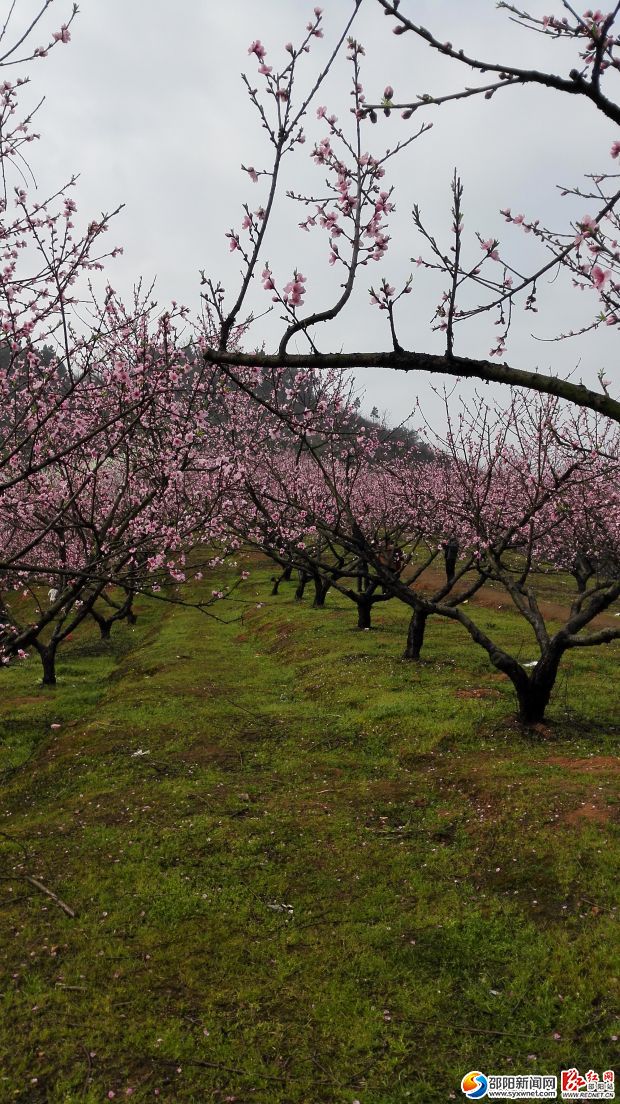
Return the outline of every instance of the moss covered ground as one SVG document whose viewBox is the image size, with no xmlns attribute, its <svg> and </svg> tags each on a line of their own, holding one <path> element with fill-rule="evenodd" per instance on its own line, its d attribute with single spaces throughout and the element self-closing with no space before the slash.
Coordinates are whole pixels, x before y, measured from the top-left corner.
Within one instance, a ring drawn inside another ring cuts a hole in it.
<svg viewBox="0 0 620 1104">
<path fill-rule="evenodd" d="M 120 1100 L 215 1104 L 433 1104 L 461 1098 L 460 1081 L 467 1071 L 555 1073 L 572 1065 L 601 1072 L 617 1060 L 620 1013 L 618 998 L 619 645 L 573 654 L 564 663 L 546 724 L 527 731 L 514 722 L 514 693 L 457 625 L 430 621 L 424 663 L 401 662 L 408 611 L 392 602 L 379 607 L 372 632 L 356 632 L 354 606 L 330 592 L 324 611 L 294 602 L 292 583 L 271 598 L 268 566 L 257 564 L 231 603 L 218 607 L 227 624 L 185 608 L 142 599 L 137 626 L 115 625 L 111 645 L 99 641 L 96 626 L 84 626 L 58 655 L 59 686 L 42 690 L 36 656 L 3 672 L 0 708 L 0 952 L 3 977 L 0 1025 L 0 1099 L 71 1104 Z M 485 624 L 527 654 L 527 630 L 498 599 L 477 611 Z M 75 915 L 71 916 L 39 887 L 50 889 Z"/>
</svg>

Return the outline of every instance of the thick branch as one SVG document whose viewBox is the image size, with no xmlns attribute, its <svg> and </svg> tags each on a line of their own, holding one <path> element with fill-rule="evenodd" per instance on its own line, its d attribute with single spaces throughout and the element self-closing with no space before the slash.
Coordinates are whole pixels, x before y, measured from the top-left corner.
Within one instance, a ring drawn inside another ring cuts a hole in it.
<svg viewBox="0 0 620 1104">
<path fill-rule="evenodd" d="M 620 123 L 620 106 L 607 98 L 600 90 L 597 81 L 589 81 L 575 69 L 571 70 L 568 79 L 552 73 L 489 62 L 469 56 L 464 51 L 455 49 L 448 43 L 443 43 L 424 27 L 411 21 L 397 10 L 397 6 L 387 0 L 378 0 L 386 15 L 391 15 L 399 21 L 403 31 L 409 31 L 425 41 L 432 47 L 445 55 L 478 72 L 484 73 L 491 72 L 503 74 L 510 83 L 529 84 L 536 84 L 569 94 L 582 95 L 590 99 L 602 113 L 616 123 Z"/>
<path fill-rule="evenodd" d="M 587 408 L 620 423 L 620 402 L 607 395 L 558 377 L 511 367 L 507 364 L 495 364 L 490 361 L 463 357 L 433 354 L 404 350 L 359 353 L 295 354 L 229 353 L 212 349 L 204 352 L 205 360 L 216 365 L 239 367 L 256 367 L 269 369 L 288 368 L 300 369 L 307 368 L 321 369 L 334 368 L 350 371 L 365 368 L 388 368 L 405 373 L 423 371 L 433 374 L 445 374 L 461 378 L 473 378 L 550 394 L 579 406 Z"/>
</svg>

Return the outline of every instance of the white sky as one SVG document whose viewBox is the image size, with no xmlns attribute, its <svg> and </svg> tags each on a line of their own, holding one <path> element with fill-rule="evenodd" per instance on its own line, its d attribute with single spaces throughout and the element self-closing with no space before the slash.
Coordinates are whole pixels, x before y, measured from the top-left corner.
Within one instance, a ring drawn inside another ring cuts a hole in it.
<svg viewBox="0 0 620 1104">
<path fill-rule="evenodd" d="M 47 96 L 36 127 L 43 135 L 30 157 L 42 193 L 75 173 L 81 173 L 75 200 L 85 221 L 124 202 L 110 237 L 126 249 L 123 258 L 110 263 L 109 282 L 126 293 L 138 277 L 157 278 L 157 297 L 162 304 L 173 298 L 197 310 L 201 268 L 236 294 L 240 267 L 223 234 L 240 225 L 244 200 L 256 209 L 265 197 L 266 181 L 252 186 L 239 164 L 269 168 L 270 151 L 239 78 L 243 69 L 257 83 L 255 59 L 246 53 L 251 40 L 261 38 L 275 67 L 283 63 L 285 42 L 298 41 L 314 4 L 292 0 L 82 0 L 69 45 L 57 48 L 47 60 L 31 67 L 31 96 Z M 417 201 L 429 227 L 448 245 L 451 172 L 457 166 L 465 187 L 464 210 L 471 262 L 482 256 L 473 231 L 500 238 L 502 249 L 518 263 L 542 257 L 534 241 L 503 221 L 498 209 L 509 206 L 560 230 L 585 213 L 584 204 L 560 198 L 555 184 L 579 184 L 585 172 L 610 171 L 609 149 L 617 133 L 586 103 L 548 90 L 506 89 L 488 102 L 476 99 L 427 111 L 435 127 L 392 163 L 386 180 L 396 185 L 397 212 L 390 217 L 391 246 L 384 261 L 364 269 L 355 300 L 332 328 L 321 333 L 319 347 L 360 351 L 390 347 L 384 314 L 369 306 L 368 287 L 385 275 L 394 284 L 412 271 L 411 258 L 424 251 L 409 216 Z M 618 379 L 612 333 L 552 345 L 531 339 L 574 327 L 594 314 L 595 298 L 575 292 L 565 278 L 539 288 L 540 315 L 522 314 L 505 358 L 516 367 L 550 369 L 593 384 L 600 366 Z M 515 27 L 492 0 L 402 0 L 402 8 L 445 39 L 482 57 L 568 73 L 575 59 L 566 47 Z M 326 133 L 310 109 L 306 143 L 289 161 L 283 179 L 282 198 L 265 253 L 281 287 L 297 266 L 308 278 L 307 308 L 325 309 L 337 294 L 338 274 L 327 266 L 328 242 L 322 231 L 307 235 L 297 228 L 303 212 L 283 195 L 286 188 L 320 192 L 324 174 L 309 159 L 314 139 Z M 410 35 L 396 37 L 375 0 L 363 0 L 353 33 L 367 48 L 363 80 L 369 101 L 379 99 L 387 82 L 394 86 L 396 100 L 420 93 L 452 91 L 479 79 L 449 64 Z M 426 378 L 374 371 L 359 377 L 366 389 L 365 407 L 376 405 L 397 421 L 422 397 L 432 418 L 441 415 Z M 401 312 L 400 341 L 407 348 L 441 352 L 442 340 L 428 326 L 442 286 L 416 268 L 414 287 Z M 325 36 L 306 61 L 308 79 L 327 54 L 352 8 L 351 0 L 323 0 Z M 420 125 L 421 111 L 407 124 L 396 115 L 365 126 L 369 149 L 375 156 Z M 348 119 L 350 73 L 343 55 L 317 100 L 344 120 Z M 491 317 L 460 329 L 456 352 L 487 357 L 494 337 Z M 258 324 L 252 346 L 264 340 L 271 351 L 282 330 L 276 312 Z M 54 31 L 69 14 L 71 3 L 55 0 L 45 26 Z M 528 10 L 539 15 L 560 7 L 551 0 L 532 0 Z M 258 281 L 250 302 L 257 312 L 270 304 Z M 36 7 L 35 0 L 18 0 L 20 20 Z"/>
</svg>

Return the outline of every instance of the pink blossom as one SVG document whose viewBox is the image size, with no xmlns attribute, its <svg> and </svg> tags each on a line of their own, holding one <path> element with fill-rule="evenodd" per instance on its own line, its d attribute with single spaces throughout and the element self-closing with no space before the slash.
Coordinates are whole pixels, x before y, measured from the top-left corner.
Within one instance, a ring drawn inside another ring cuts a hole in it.
<svg viewBox="0 0 620 1104">
<path fill-rule="evenodd" d="M 617 159 L 620 154 L 620 141 L 616 141 L 612 144 L 610 153 L 612 158 Z"/>
<path fill-rule="evenodd" d="M 583 234 L 591 233 L 591 234 L 595 233 L 599 226 L 593 216 L 586 214 L 578 223 L 579 228 Z"/>
<path fill-rule="evenodd" d="M 63 25 L 60 31 L 54 33 L 53 38 L 55 42 L 61 42 L 66 44 L 71 40 L 71 36 L 68 27 L 65 25 Z"/>
<path fill-rule="evenodd" d="M 306 277 L 299 273 L 295 270 L 293 278 L 284 288 L 284 293 L 290 305 L 295 306 L 302 305 L 305 291 L 304 285 L 306 281 Z"/>
<path fill-rule="evenodd" d="M 591 274 L 591 278 L 594 285 L 597 289 L 602 289 L 606 283 L 610 276 L 610 272 L 608 270 L 604 270 L 597 265 L 592 268 Z"/>
<path fill-rule="evenodd" d="M 266 51 L 260 40 L 254 40 L 248 49 L 248 55 L 255 54 L 258 59 L 261 63 L 266 55 Z"/>
<path fill-rule="evenodd" d="M 486 251 L 490 259 L 499 260 L 499 255 L 497 251 L 494 247 L 495 243 L 493 239 L 488 239 L 490 240 L 480 242 L 481 248 Z"/>
</svg>

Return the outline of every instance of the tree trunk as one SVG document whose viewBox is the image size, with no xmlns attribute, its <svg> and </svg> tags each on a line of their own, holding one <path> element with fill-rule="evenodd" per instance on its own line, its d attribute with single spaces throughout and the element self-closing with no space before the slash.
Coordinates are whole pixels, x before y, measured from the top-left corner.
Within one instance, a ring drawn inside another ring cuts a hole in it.
<svg viewBox="0 0 620 1104">
<path fill-rule="evenodd" d="M 314 576 L 315 595 L 313 603 L 313 608 L 324 608 L 325 604 L 325 600 L 327 593 L 330 588 L 330 583 L 325 581 L 319 576 Z"/>
<path fill-rule="evenodd" d="M 56 657 L 56 645 L 50 645 L 48 646 L 37 644 L 37 650 L 41 659 L 43 671 L 42 685 L 47 686 L 52 686 L 56 685 L 55 659 Z"/>
<path fill-rule="evenodd" d="M 408 630 L 406 647 L 402 658 L 407 660 L 416 661 L 420 659 L 420 655 L 423 644 L 427 619 L 429 615 L 425 611 L 415 610 L 412 615 L 409 625 Z"/>
<path fill-rule="evenodd" d="M 520 721 L 525 724 L 534 724 L 544 721 L 545 712 L 550 698 L 553 683 L 545 686 L 541 685 L 534 687 L 529 686 L 527 690 L 518 692 L 519 708 L 518 716 Z"/>
<path fill-rule="evenodd" d="M 371 620 L 372 602 L 357 601 L 358 615 L 358 621 L 357 626 L 359 630 L 366 630 L 371 628 Z"/>
<path fill-rule="evenodd" d="M 127 613 L 127 621 L 129 625 L 135 625 L 137 621 L 137 615 L 133 611 L 131 607 L 129 607 Z"/>
<path fill-rule="evenodd" d="M 562 653 L 544 656 L 539 662 L 526 682 L 519 686 L 515 685 L 519 703 L 519 720 L 525 724 L 535 724 L 543 721 L 557 675 Z"/>
<path fill-rule="evenodd" d="M 589 580 L 594 573 L 595 569 L 590 560 L 582 554 L 578 554 L 573 565 L 572 573 L 577 583 L 578 592 L 581 594 L 585 592 Z"/>
<path fill-rule="evenodd" d="M 293 568 L 292 565 L 287 565 L 289 566 L 285 567 L 282 576 L 282 580 L 287 582 L 291 580 L 292 572 Z"/>
<path fill-rule="evenodd" d="M 309 580 L 309 576 L 304 573 L 305 572 L 299 571 L 299 580 L 298 585 L 295 592 L 295 598 L 297 601 L 301 601 L 303 597 L 306 585 Z"/>
<path fill-rule="evenodd" d="M 111 638 L 111 628 L 114 618 L 105 618 L 93 608 L 90 612 L 93 618 L 99 627 L 101 639 L 108 642 Z"/>
<path fill-rule="evenodd" d="M 448 585 L 454 581 L 459 550 L 459 542 L 454 538 L 450 538 L 444 545 L 444 557 L 446 578 Z"/>
</svg>

